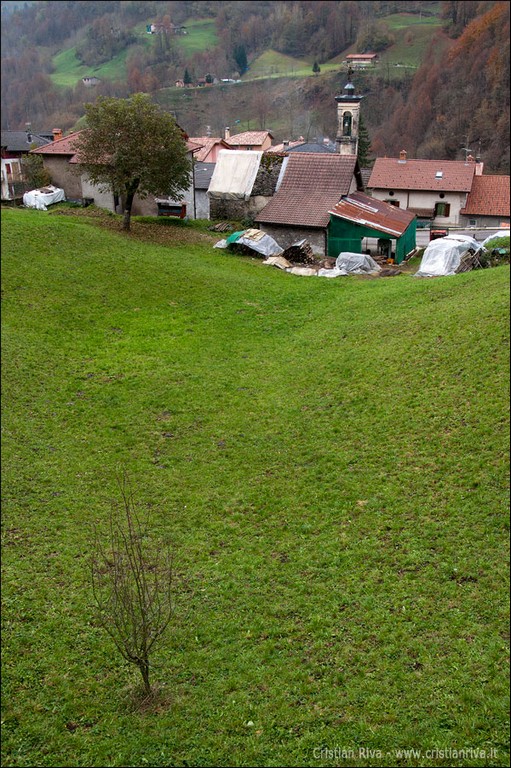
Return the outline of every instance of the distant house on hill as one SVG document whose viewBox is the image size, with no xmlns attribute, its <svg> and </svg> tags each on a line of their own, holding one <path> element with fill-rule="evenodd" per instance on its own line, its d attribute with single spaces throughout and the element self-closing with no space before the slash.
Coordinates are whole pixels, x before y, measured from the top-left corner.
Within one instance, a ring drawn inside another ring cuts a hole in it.
<svg viewBox="0 0 511 768">
<path fill-rule="evenodd" d="M 510 223 L 510 177 L 502 175 L 476 175 L 473 179 L 473 183 L 464 207 L 460 209 L 460 225 L 470 227 L 495 227 L 499 229 L 509 229 Z"/>
<path fill-rule="evenodd" d="M 429 220 L 439 226 L 456 226 L 460 224 L 460 211 L 465 207 L 476 176 L 482 175 L 483 165 L 472 160 L 458 161 L 408 159 L 406 151 L 402 150 L 399 158 L 377 158 L 372 169 L 368 184 L 368 189 L 371 195 L 390 204 L 410 211 L 416 214 L 419 219 Z"/>
<path fill-rule="evenodd" d="M 379 59 L 378 54 L 374 53 L 364 53 L 362 54 L 348 54 L 345 59 L 344 62 L 349 65 L 354 69 L 361 69 L 375 66 Z"/>
<path fill-rule="evenodd" d="M 95 86 L 101 82 L 101 80 L 95 76 L 86 76 L 82 78 L 82 82 L 85 86 L 90 87 L 91 87 Z"/>
</svg>

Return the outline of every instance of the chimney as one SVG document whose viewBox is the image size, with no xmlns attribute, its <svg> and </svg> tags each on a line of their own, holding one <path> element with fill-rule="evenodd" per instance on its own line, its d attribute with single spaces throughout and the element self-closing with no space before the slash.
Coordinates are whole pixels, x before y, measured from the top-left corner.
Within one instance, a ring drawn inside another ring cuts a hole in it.
<svg viewBox="0 0 511 768">
<path fill-rule="evenodd" d="M 26 128 L 25 128 L 27 136 L 27 143 L 31 144 L 32 142 L 32 138 L 31 123 L 27 122 L 28 123 L 25 123 Z"/>
<path fill-rule="evenodd" d="M 230 137 L 230 127 L 226 127 L 224 136 L 225 140 L 228 140 Z"/>
<path fill-rule="evenodd" d="M 53 141 L 58 141 L 56 140 L 62 139 L 63 135 L 62 133 L 62 129 L 56 128 L 55 127 L 52 131 L 53 137 Z"/>
<path fill-rule="evenodd" d="M 283 148 L 284 150 L 288 148 L 289 146 L 289 140 L 284 140 L 283 143 Z"/>
<path fill-rule="evenodd" d="M 206 127 L 206 135 L 208 138 L 211 137 L 211 127 L 212 126 L 208 125 Z"/>
<path fill-rule="evenodd" d="M 404 163 L 406 162 L 407 158 L 407 153 L 404 149 L 400 151 L 399 162 Z"/>
</svg>

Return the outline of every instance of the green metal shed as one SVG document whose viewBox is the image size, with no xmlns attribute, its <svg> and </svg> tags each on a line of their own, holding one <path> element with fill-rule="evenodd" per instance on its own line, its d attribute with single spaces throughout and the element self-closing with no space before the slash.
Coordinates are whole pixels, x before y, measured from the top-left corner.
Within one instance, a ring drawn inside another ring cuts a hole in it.
<svg viewBox="0 0 511 768">
<path fill-rule="evenodd" d="M 330 212 L 330 221 L 328 229 L 328 255 L 335 258 L 342 252 L 362 253 L 362 241 L 364 237 L 378 238 L 381 248 L 394 252 L 395 263 L 399 265 L 416 246 L 416 216 L 410 212 L 358 192 L 354 192 L 342 198 Z"/>
</svg>

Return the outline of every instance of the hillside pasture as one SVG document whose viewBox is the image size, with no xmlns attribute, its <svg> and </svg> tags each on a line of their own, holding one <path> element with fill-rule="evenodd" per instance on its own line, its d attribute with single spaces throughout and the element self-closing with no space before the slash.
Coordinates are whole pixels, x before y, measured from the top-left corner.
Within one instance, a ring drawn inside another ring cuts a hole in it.
<svg viewBox="0 0 511 768">
<path fill-rule="evenodd" d="M 391 278 L 302 278 L 263 265 L 261 260 L 212 248 L 218 239 L 200 223 L 134 219 L 131 234 L 122 234 L 120 219 L 89 208 L 71 211 L 62 206 L 46 212 L 2 209 L 3 460 L 2 465 L 2 766 L 261 766 L 508 765 L 508 658 L 509 266 L 424 281 L 405 274 Z M 140 706 L 137 672 L 127 668 L 94 619 L 88 567 L 91 525 L 104 526 L 118 495 L 116 474 L 125 469 L 154 539 L 171 543 L 175 553 L 175 611 L 170 630 L 154 660 L 155 702 Z M 488 757 L 437 757 L 433 750 L 485 749 Z M 336 748 L 347 754 L 336 760 L 328 755 Z"/>
</svg>

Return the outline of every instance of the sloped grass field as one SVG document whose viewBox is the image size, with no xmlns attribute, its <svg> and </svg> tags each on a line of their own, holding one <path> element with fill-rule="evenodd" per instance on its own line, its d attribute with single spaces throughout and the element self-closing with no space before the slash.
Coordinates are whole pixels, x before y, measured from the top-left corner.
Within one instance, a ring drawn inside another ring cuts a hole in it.
<svg viewBox="0 0 511 768">
<path fill-rule="evenodd" d="M 241 766 L 508 765 L 508 266 L 422 282 L 406 274 L 390 279 L 302 279 L 200 242 L 168 246 L 100 228 L 84 218 L 21 210 L 2 210 L 3 458 L 2 466 L 3 664 L 2 764 L 6 766 Z M 127 668 L 94 621 L 87 565 L 90 525 L 104 520 L 117 494 L 115 477 L 119 467 L 127 469 L 142 510 L 149 516 L 153 535 L 175 547 L 175 616 L 152 673 L 160 692 L 159 705 L 143 710 L 132 704 L 139 674 Z M 417 749 L 422 755 L 401 755 L 401 749 Z"/>
</svg>

